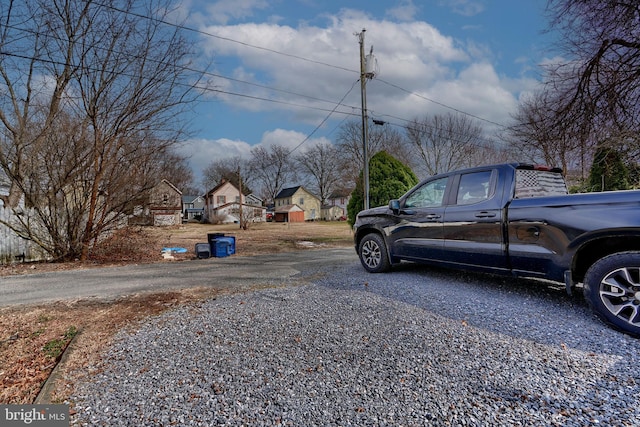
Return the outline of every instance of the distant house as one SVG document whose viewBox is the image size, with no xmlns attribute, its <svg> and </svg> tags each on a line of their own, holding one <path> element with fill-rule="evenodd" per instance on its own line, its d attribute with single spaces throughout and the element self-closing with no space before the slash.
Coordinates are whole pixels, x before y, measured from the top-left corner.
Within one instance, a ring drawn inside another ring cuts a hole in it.
<svg viewBox="0 0 640 427">
<path fill-rule="evenodd" d="M 151 223 L 155 226 L 159 226 L 176 225 L 181 223 L 182 213 L 182 192 L 167 180 L 165 178 L 151 190 L 148 205 L 151 218 Z"/>
<path fill-rule="evenodd" d="M 333 191 L 327 200 L 326 204 L 322 208 L 322 218 L 326 220 L 338 220 L 346 218 L 347 214 L 347 206 L 351 196 L 351 190 L 343 189 Z"/>
<path fill-rule="evenodd" d="M 263 199 L 259 197 L 252 193 L 253 194 L 246 195 L 245 198 L 245 203 L 251 205 L 258 206 L 262 206 L 263 204 Z"/>
<path fill-rule="evenodd" d="M 243 221 L 249 221 L 253 222 L 266 221 L 266 208 L 260 205 L 262 200 L 252 195 L 246 196 L 239 191 L 231 182 L 224 180 L 205 194 L 204 217 L 211 222 L 234 223 L 239 223 L 241 209 Z"/>
<path fill-rule="evenodd" d="M 37 261 L 47 259 L 47 254 L 31 241 L 22 238 L 8 226 L 0 223 L 0 264 L 7 264 L 19 261 Z M 32 212 L 24 206 L 24 198 L 20 198 L 16 207 L 19 212 L 17 216 L 15 211 L 10 207 L 4 205 L 4 201 L 0 199 L 0 222 L 9 223 L 19 223 L 26 220 Z M 8 198 L 11 184 L 8 177 L 0 170 L 0 195 Z"/>
<path fill-rule="evenodd" d="M 192 220 L 199 221 L 204 218 L 204 214 L 205 200 L 204 196 L 182 195 L 183 215 L 183 222 Z"/>
<path fill-rule="evenodd" d="M 307 221 L 317 220 L 321 219 L 321 203 L 320 199 L 300 185 L 295 187 L 287 188 L 280 191 L 275 198 L 275 213 L 276 221 L 278 221 L 278 212 L 282 212 L 285 207 L 296 205 L 304 212 L 304 220 Z"/>
</svg>

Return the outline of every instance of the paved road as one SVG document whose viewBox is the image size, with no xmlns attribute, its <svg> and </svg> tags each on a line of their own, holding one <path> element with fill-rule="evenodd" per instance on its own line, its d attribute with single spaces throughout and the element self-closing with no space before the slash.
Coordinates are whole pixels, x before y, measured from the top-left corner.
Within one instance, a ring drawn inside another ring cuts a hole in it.
<svg viewBox="0 0 640 427">
<path fill-rule="evenodd" d="M 174 290 L 201 286 L 220 288 L 237 287 L 241 288 L 264 283 L 272 283 L 288 280 L 297 274 L 314 268 L 319 265 L 358 263 L 357 256 L 352 247 L 316 250 L 307 250 L 249 257 L 237 256 L 180 262 L 166 262 L 162 263 L 44 273 L 21 276 L 9 276 L 0 278 L 0 307 L 22 304 L 31 304 L 87 298 L 112 298 L 141 292 Z"/>
</svg>

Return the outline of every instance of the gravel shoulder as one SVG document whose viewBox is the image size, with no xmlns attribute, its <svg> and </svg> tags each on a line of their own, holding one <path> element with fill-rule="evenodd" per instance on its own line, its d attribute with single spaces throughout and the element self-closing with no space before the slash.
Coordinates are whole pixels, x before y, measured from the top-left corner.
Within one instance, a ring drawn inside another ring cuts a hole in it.
<svg viewBox="0 0 640 427">
<path fill-rule="evenodd" d="M 612 330 L 592 316 L 581 297 L 567 297 L 562 287 L 526 280 L 457 273 L 405 264 L 390 274 L 369 275 L 355 262 L 336 267 L 318 265 L 307 268 L 299 279 L 302 284 L 221 296 L 181 307 L 145 321 L 135 330 L 122 331 L 105 351 L 102 360 L 93 367 L 93 375 L 77 386 L 70 400 L 75 410 L 74 425 L 147 425 L 309 425 L 338 426 L 358 425 L 581 426 L 587 425 L 638 426 L 640 417 L 640 341 Z"/>
</svg>

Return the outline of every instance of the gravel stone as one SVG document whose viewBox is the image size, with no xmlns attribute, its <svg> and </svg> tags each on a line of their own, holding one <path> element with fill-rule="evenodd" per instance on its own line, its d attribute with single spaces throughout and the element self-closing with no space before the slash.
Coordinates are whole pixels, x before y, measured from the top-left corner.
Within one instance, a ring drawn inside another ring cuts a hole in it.
<svg viewBox="0 0 640 427">
<path fill-rule="evenodd" d="M 71 400 L 77 413 L 72 420 L 73 425 L 110 426 L 277 426 L 640 426 L 640 341 L 607 327 L 592 315 L 581 296 L 568 296 L 562 286 L 546 282 L 453 272 L 402 263 L 390 274 L 366 274 L 358 263 L 342 267 L 318 266 L 300 275 L 301 284 L 229 295 L 179 309 L 145 321 L 135 332 L 122 332 L 105 352 L 100 370 L 89 382 L 78 384 Z"/>
</svg>

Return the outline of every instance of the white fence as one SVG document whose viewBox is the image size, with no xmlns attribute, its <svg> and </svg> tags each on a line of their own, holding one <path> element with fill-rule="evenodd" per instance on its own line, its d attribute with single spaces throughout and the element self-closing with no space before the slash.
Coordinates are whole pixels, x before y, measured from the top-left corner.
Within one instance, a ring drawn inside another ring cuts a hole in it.
<svg viewBox="0 0 640 427">
<path fill-rule="evenodd" d="M 41 249 L 31 242 L 21 238 L 14 233 L 11 229 L 5 226 L 0 223 L 0 264 L 5 264 L 24 261 L 38 261 L 44 259 L 44 255 Z M 10 209 L 5 209 L 4 206 L 0 206 L 0 221 L 9 222 L 12 218 L 13 214 Z M 23 215 L 30 215 L 26 211 Z"/>
</svg>

